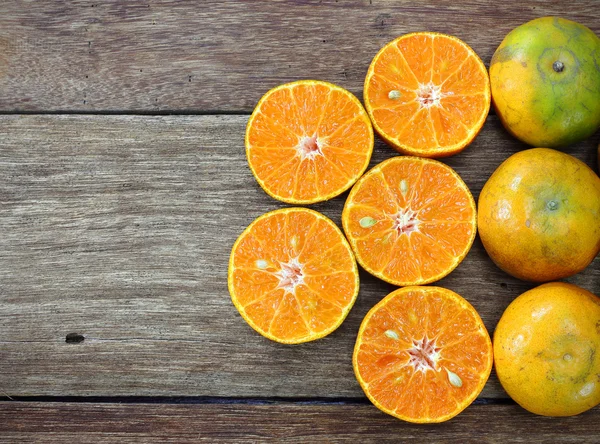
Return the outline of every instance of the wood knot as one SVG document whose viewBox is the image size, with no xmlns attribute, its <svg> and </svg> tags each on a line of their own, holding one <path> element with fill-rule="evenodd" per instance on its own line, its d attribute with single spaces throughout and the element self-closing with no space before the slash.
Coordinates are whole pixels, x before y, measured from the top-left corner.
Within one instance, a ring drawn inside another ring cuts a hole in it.
<svg viewBox="0 0 600 444">
<path fill-rule="evenodd" d="M 84 336 L 77 333 L 70 333 L 66 335 L 66 339 L 65 342 L 69 344 L 77 344 L 82 342 L 86 339 L 85 338 Z"/>
</svg>

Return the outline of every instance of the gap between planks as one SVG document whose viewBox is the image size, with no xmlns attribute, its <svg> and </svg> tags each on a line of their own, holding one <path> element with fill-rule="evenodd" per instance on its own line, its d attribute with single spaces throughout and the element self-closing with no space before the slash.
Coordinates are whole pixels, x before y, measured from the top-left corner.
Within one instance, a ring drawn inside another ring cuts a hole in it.
<svg viewBox="0 0 600 444">
<path fill-rule="evenodd" d="M 0 396 L 0 402 L 16 402 L 55 403 L 108 404 L 165 404 L 169 405 L 190 404 L 215 404 L 256 405 L 321 405 L 325 406 L 338 405 L 373 405 L 366 397 L 242 397 L 185 396 L 10 396 Z M 516 404 L 511 398 L 477 398 L 471 405 L 514 405 Z"/>
</svg>

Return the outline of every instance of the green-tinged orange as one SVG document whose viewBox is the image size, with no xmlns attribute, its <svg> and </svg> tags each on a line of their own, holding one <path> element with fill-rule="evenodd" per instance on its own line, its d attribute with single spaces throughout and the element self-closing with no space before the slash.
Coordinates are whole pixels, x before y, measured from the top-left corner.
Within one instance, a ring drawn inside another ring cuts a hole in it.
<svg viewBox="0 0 600 444">
<path fill-rule="evenodd" d="M 545 17 L 533 20 L 516 28 L 507 35 L 496 51 L 491 61 L 490 72 L 492 98 L 496 111 L 507 130 L 521 140 L 535 147 L 562 147 L 582 140 L 593 134 L 600 125 L 600 40 L 590 29 L 579 23 L 556 17 Z"/>
<path fill-rule="evenodd" d="M 494 334 L 494 351 L 496 372 L 503 387 L 512 398 L 524 408 L 536 414 L 550 416 L 571 416 L 586 411 L 600 403 L 600 299 L 588 291 L 571 284 L 555 282 L 545 284 L 524 293 L 512 302 L 501 317 Z"/>
<path fill-rule="evenodd" d="M 503 162 L 491 176 L 481 191 L 478 204 L 478 221 L 479 233 L 484 246 L 493 261 L 506 272 L 520 279 L 538 282 L 554 281 L 578 273 L 588 266 L 600 250 L 600 179 L 585 163 L 563 152 L 544 148 L 535 148 L 516 153 Z"/>
</svg>

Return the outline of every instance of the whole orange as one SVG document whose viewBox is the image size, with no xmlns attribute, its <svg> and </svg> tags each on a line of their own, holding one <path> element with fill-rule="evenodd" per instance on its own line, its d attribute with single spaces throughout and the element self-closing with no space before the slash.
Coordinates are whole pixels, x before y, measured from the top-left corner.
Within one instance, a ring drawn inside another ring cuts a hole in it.
<svg viewBox="0 0 600 444">
<path fill-rule="evenodd" d="M 600 250 L 600 179 L 586 164 L 567 154 L 547 148 L 535 148 L 516 153 L 501 164 L 483 187 L 478 203 L 478 224 L 480 237 L 489 256 L 501 269 L 518 278 L 536 282 L 545 282 L 569 276 L 579 272 L 589 265 Z"/>
<path fill-rule="evenodd" d="M 533 146 L 560 147 L 585 139 L 594 133 L 600 126 L 600 39 L 590 29 L 579 23 L 556 17 L 544 17 L 533 20 L 514 29 L 504 39 L 493 56 L 489 69 L 493 103 L 497 113 L 507 130 L 521 140 Z"/>
<path fill-rule="evenodd" d="M 495 367 L 500 382 L 509 395 L 524 408 L 534 413 L 549 416 L 571 416 L 585 411 L 600 403 L 600 299 L 588 291 L 572 284 L 552 282 L 523 293 L 510 304 L 502 316 L 496 328 L 493 341 Z"/>
</svg>

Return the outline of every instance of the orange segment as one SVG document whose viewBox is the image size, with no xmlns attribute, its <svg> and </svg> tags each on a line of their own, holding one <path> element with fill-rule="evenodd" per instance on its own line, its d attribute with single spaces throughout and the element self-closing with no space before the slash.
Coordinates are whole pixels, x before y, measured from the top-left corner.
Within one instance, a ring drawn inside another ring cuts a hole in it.
<svg viewBox="0 0 600 444">
<path fill-rule="evenodd" d="M 340 194 L 352 186 L 367 168 L 373 150 L 374 138 L 372 126 L 368 115 L 357 98 L 347 91 L 331 83 L 309 80 L 304 80 L 281 85 L 267 92 L 258 103 L 247 124 L 245 141 L 247 158 L 251 170 L 259 184 L 270 197 L 289 203 L 308 204 L 327 200 Z"/>
<path fill-rule="evenodd" d="M 419 214 L 424 222 L 442 222 L 446 221 L 461 222 L 470 222 L 475 223 L 473 219 L 476 218 L 475 209 L 471 194 L 465 194 L 464 190 L 460 189 L 455 189 L 436 200 L 433 199 L 428 203 L 420 208 Z"/>
<path fill-rule="evenodd" d="M 423 272 L 421 262 L 416 260 L 413 248 L 414 241 L 410 240 L 407 236 L 396 236 L 394 246 L 389 256 L 389 260 L 385 263 L 381 273 L 389 277 L 390 280 L 417 282 L 423 280 Z"/>
<path fill-rule="evenodd" d="M 454 117 L 447 111 L 445 109 L 433 107 L 429 109 L 429 115 L 437 142 L 442 145 L 453 145 L 458 143 L 468 136 L 468 129 L 466 125 L 462 123 L 460 119 Z M 442 103 L 446 104 L 446 100 Z M 459 107 L 459 112 L 461 111 Z"/>
<path fill-rule="evenodd" d="M 470 56 L 466 58 L 460 69 L 445 80 L 441 85 L 443 96 L 447 97 L 452 96 L 483 94 L 486 93 L 485 87 L 489 87 L 489 78 L 486 70 L 481 70 L 481 61 L 473 51 Z"/>
<path fill-rule="evenodd" d="M 392 207 L 393 211 L 388 211 L 361 202 L 361 204 L 349 208 L 348 212 L 349 216 L 348 231 L 356 240 L 361 240 L 376 235 L 384 237 L 393 227 L 393 221 L 386 215 L 398 212 L 398 207 Z M 388 243 L 391 248 L 394 239 L 390 238 Z M 365 226 L 372 223 L 371 227 Z"/>
<path fill-rule="evenodd" d="M 476 212 L 474 200 L 468 188 L 455 171 L 443 163 L 433 160 L 414 157 L 395 157 L 379 164 L 363 176 L 352 189 L 345 204 L 342 216 L 343 228 L 359 263 L 370 273 L 390 283 L 401 286 L 431 283 L 449 274 L 464 258 L 472 246 L 476 232 Z"/>
<path fill-rule="evenodd" d="M 436 38 L 433 65 L 435 68 L 432 78 L 433 84 L 443 84 L 452 75 L 460 71 L 465 62 L 469 57 L 471 53 L 466 45 L 457 44 L 455 39 L 448 38 Z"/>
<path fill-rule="evenodd" d="M 375 99 L 377 102 L 385 105 L 384 109 L 395 109 L 404 105 L 411 104 L 417 104 L 413 101 L 416 99 L 416 91 L 418 84 L 411 71 L 410 71 L 405 64 L 404 72 L 411 75 L 409 79 L 400 78 L 399 81 L 390 79 L 376 73 L 372 75 L 369 81 L 370 83 L 369 87 L 376 95 Z M 401 89 L 401 94 L 393 99 L 389 97 L 389 91 L 396 89 L 397 88 Z M 407 89 L 407 86 L 399 86 L 404 84 L 411 85 L 413 89 Z M 397 55 L 395 60 L 402 60 Z"/>
<path fill-rule="evenodd" d="M 263 336 L 275 341 L 285 343 L 300 343 L 322 338 L 336 329 L 345 319 L 356 299 L 359 287 L 358 270 L 351 248 L 338 227 L 330 220 L 321 214 L 305 208 L 286 208 L 267 213 L 259 217 L 247 227 L 234 244 L 230 258 L 228 276 L 228 285 L 233 303 L 247 323 Z"/>
<path fill-rule="evenodd" d="M 433 240 L 446 252 L 453 257 L 461 253 L 461 245 L 467 244 L 473 238 L 474 232 L 473 225 L 469 222 L 425 222 L 418 227 L 423 235 Z"/>
<path fill-rule="evenodd" d="M 412 119 L 419 111 L 419 104 L 414 101 L 397 105 L 392 103 L 389 107 L 374 108 L 372 112 L 371 117 L 374 122 L 378 122 L 381 127 L 387 128 L 390 134 L 399 134 L 408 126 Z"/>
<path fill-rule="evenodd" d="M 364 89 L 365 106 L 376 130 L 388 143 L 401 153 L 425 157 L 440 157 L 456 154 L 472 142 L 481 129 L 489 111 L 491 97 L 488 73 L 482 61 L 469 46 L 457 38 L 439 33 L 421 32 L 402 36 L 383 47 L 372 61 L 365 80 Z"/>
<path fill-rule="evenodd" d="M 396 39 L 390 46 L 390 51 L 395 46 L 399 49 L 409 68 L 416 78 L 419 84 L 429 83 L 432 79 L 433 73 L 434 51 L 434 35 L 431 33 L 415 33 L 404 36 L 404 38 Z M 380 72 L 385 73 L 385 67 Z"/>
<path fill-rule="evenodd" d="M 491 372 L 493 357 L 491 340 L 476 310 L 464 298 L 449 290 L 438 287 L 405 287 L 391 293 L 369 311 L 361 324 L 353 354 L 353 364 L 355 375 L 365 393 L 374 405 L 386 413 L 409 422 L 432 423 L 445 421 L 457 415 L 469 405 L 481 392 Z"/>
<path fill-rule="evenodd" d="M 480 116 L 485 111 L 489 104 L 486 97 L 481 94 L 475 94 L 471 95 L 462 95 L 444 97 L 440 100 L 444 108 L 440 108 L 440 112 L 444 115 L 447 122 L 453 122 L 460 126 L 462 126 L 466 129 L 470 128 L 477 123 Z M 452 132 L 446 131 L 450 134 Z"/>
<path fill-rule="evenodd" d="M 410 146 L 418 150 L 426 150 L 430 147 L 438 144 L 432 122 L 429 116 L 429 110 L 425 108 L 420 108 L 410 119 L 405 127 L 401 130 L 396 139 L 399 141 L 401 140 Z"/>
</svg>

